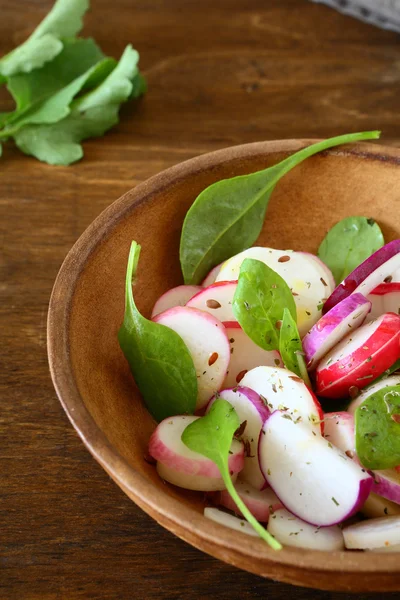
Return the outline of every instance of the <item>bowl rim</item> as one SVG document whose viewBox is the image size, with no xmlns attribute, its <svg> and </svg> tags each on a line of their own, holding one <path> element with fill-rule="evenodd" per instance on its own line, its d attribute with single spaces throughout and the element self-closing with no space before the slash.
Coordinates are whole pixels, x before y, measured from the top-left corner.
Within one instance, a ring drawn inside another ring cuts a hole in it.
<svg viewBox="0 0 400 600">
<path fill-rule="evenodd" d="M 242 560 L 248 560 L 244 568 L 257 574 L 302 585 L 300 570 L 312 571 L 318 580 L 318 573 L 335 574 L 335 580 L 326 589 L 338 589 L 338 575 L 351 573 L 378 576 L 399 573 L 398 553 L 388 554 L 337 551 L 329 553 L 329 562 L 326 553 L 313 550 L 286 548 L 279 552 L 269 549 L 262 540 L 236 532 L 211 521 L 193 509 L 165 493 L 154 494 L 154 486 L 130 465 L 111 444 L 87 409 L 78 389 L 75 379 L 69 351 L 69 327 L 73 299 L 77 283 L 86 263 L 105 238 L 110 236 L 119 222 L 157 192 L 203 170 L 228 163 L 235 159 L 244 158 L 249 159 L 276 153 L 290 153 L 319 140 L 313 139 L 292 139 L 250 143 L 219 150 L 192 158 L 167 169 L 134 187 L 106 208 L 87 228 L 75 243 L 64 260 L 55 281 L 49 304 L 47 327 L 47 343 L 50 372 L 57 395 L 70 421 L 86 446 L 94 457 L 121 488 L 146 512 L 162 525 L 179 537 L 213 556 L 240 567 Z M 387 162 L 400 166 L 400 149 L 362 142 L 324 151 L 322 155 L 347 155 Z M 255 563 L 253 568 L 249 562 L 256 556 L 265 561 L 265 574 Z M 275 571 L 280 567 L 287 567 L 290 571 L 287 576 Z M 400 577 L 395 586 L 389 589 L 400 589 Z M 365 590 L 356 583 L 354 589 Z"/>
</svg>

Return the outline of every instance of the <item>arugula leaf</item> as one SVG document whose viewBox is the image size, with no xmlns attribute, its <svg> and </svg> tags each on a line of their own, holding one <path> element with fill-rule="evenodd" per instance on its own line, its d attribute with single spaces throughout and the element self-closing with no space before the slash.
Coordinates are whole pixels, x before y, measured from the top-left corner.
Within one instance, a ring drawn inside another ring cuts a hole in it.
<svg viewBox="0 0 400 600">
<path fill-rule="evenodd" d="M 287 307 L 292 316 L 296 317 L 296 307 L 291 290 L 281 276 L 261 261 L 250 258 L 246 258 L 241 265 L 238 282 L 232 305 L 233 312 L 240 325 L 245 332 L 257 345 L 266 350 L 279 350 L 279 329 L 283 315 L 284 307 Z"/>
<path fill-rule="evenodd" d="M 371 255 L 384 245 L 384 239 L 380 228 L 376 222 L 372 219 L 359 216 L 345 218 L 331 228 L 322 242 L 318 250 L 318 256 L 331 270 L 335 279 L 337 285 L 358 266 Z"/>
<path fill-rule="evenodd" d="M 10 76 L 21 72 L 26 73 L 41 67 L 47 62 L 56 57 L 62 50 L 63 44 L 60 38 L 66 38 L 74 36 L 79 32 L 83 25 L 82 18 L 89 6 L 89 0 L 56 0 L 52 9 L 27 40 L 0 60 L 0 73 L 4 76 Z"/>
<path fill-rule="evenodd" d="M 286 368 L 302 378 L 307 385 L 311 388 L 311 383 L 308 374 L 305 361 L 301 339 L 296 322 L 293 318 L 289 310 L 285 307 L 283 310 L 283 314 L 282 325 L 280 329 L 279 342 L 279 352 Z"/>
<path fill-rule="evenodd" d="M 148 320 L 141 315 L 137 309 L 133 296 L 131 280 L 135 277 L 140 253 L 140 247 L 136 242 L 132 242 L 128 262 L 126 277 L 126 299 L 124 320 L 118 333 L 119 344 L 129 364 L 130 368 L 148 409 L 155 419 L 159 421 L 172 415 L 188 413 L 192 414 L 195 408 L 197 396 L 197 382 L 196 373 L 190 353 L 182 339 L 176 332 L 163 325 Z"/>
<path fill-rule="evenodd" d="M 363 466 L 369 469 L 385 469 L 394 467 L 400 464 L 400 385 L 383 388 L 372 394 L 358 407 L 355 413 L 355 428 L 356 452 Z"/>
<path fill-rule="evenodd" d="M 283 547 L 270 533 L 266 531 L 254 517 L 239 496 L 231 480 L 228 464 L 229 452 L 234 433 L 238 429 L 240 422 L 234 407 L 226 400 L 218 399 L 213 404 L 208 414 L 187 426 L 181 437 L 182 441 L 188 448 L 205 456 L 211 460 L 217 465 L 229 494 L 243 515 L 261 537 L 275 550 L 279 550 Z"/>
<path fill-rule="evenodd" d="M 198 284 L 215 265 L 251 246 L 256 240 L 261 231 L 270 196 L 277 182 L 294 167 L 309 157 L 319 152 L 338 145 L 362 140 L 379 138 L 380 132 L 375 131 L 344 135 L 316 143 L 295 153 L 276 165 L 261 171 L 216 182 L 202 191 L 186 214 L 182 230 L 180 246 L 180 261 L 185 284 Z"/>
</svg>

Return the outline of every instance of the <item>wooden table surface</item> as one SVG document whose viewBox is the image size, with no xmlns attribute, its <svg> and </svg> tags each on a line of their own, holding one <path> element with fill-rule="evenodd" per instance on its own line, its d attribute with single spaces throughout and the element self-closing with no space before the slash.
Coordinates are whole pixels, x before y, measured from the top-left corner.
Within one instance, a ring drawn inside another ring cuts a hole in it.
<svg viewBox="0 0 400 600">
<path fill-rule="evenodd" d="M 92 0 L 92 10 L 86 19 L 85 34 L 94 37 L 108 54 L 118 57 L 127 43 L 132 42 L 142 55 L 141 64 L 149 83 L 148 95 L 137 104 L 123 107 L 120 124 L 103 138 L 85 142 L 85 159 L 69 168 L 49 167 L 7 146 L 0 161 L 1 243 L 1 330 L 0 487 L 0 599 L 5 600 L 100 599 L 175 600 L 277 598 L 346 598 L 345 594 L 311 591 L 265 580 L 228 566 L 203 554 L 166 532 L 133 504 L 93 460 L 70 425 L 58 401 L 49 376 L 46 353 L 46 312 L 52 285 L 63 258 L 84 229 L 110 203 L 133 186 L 161 170 L 197 154 L 240 143 L 281 138 L 322 137 L 346 132 L 382 128 L 384 143 L 399 144 L 400 45 L 398 35 L 371 27 L 304 0 Z M 23 40 L 51 6 L 51 0 L 0 0 L 0 54 L 4 53 Z M 0 94 L 0 111 L 10 107 L 5 93 Z"/>
</svg>

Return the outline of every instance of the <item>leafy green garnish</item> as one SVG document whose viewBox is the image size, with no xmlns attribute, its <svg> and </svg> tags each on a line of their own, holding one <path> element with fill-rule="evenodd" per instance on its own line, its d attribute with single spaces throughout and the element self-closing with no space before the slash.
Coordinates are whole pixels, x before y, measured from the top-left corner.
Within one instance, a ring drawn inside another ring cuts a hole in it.
<svg viewBox="0 0 400 600">
<path fill-rule="evenodd" d="M 400 464 L 400 384 L 383 388 L 372 394 L 358 407 L 355 413 L 355 434 L 357 455 L 364 466 L 369 469 L 385 469 L 394 467 Z"/>
<path fill-rule="evenodd" d="M 331 270 L 337 284 L 344 280 L 354 269 L 375 252 L 384 245 L 384 238 L 379 226 L 373 219 L 359 216 L 346 218 L 334 225 L 327 234 L 320 246 L 318 252 L 319 257 Z"/>
<path fill-rule="evenodd" d="M 192 450 L 210 459 L 217 465 L 229 494 L 243 515 L 256 531 L 273 549 L 278 550 L 282 548 L 281 544 L 263 528 L 250 512 L 238 494 L 231 480 L 228 464 L 229 452 L 234 434 L 240 424 L 236 411 L 227 400 L 219 399 L 213 403 L 208 414 L 190 424 L 184 431 L 181 438 L 184 444 Z"/>
<path fill-rule="evenodd" d="M 126 277 L 126 293 L 124 321 L 118 333 L 119 344 L 129 364 L 131 371 L 140 390 L 147 408 L 156 420 L 160 421 L 164 418 L 178 414 L 193 413 L 195 408 L 197 396 L 197 382 L 196 373 L 190 353 L 182 339 L 175 331 L 161 324 L 150 321 L 143 317 L 139 312 L 134 301 L 132 289 L 132 280 L 136 274 L 140 251 L 140 247 L 136 242 L 132 242 L 128 262 Z"/>
<path fill-rule="evenodd" d="M 232 305 L 233 313 L 244 331 L 257 345 L 266 350 L 279 350 L 279 329 L 283 316 L 284 306 L 288 309 L 292 316 L 296 317 L 296 307 L 292 293 L 283 278 L 264 263 L 254 259 L 246 258 L 241 265 L 238 282 Z"/>
<path fill-rule="evenodd" d="M 182 230 L 180 246 L 180 261 L 185 283 L 195 284 L 200 282 L 212 267 L 251 246 L 256 240 L 261 231 L 270 196 L 277 182 L 294 167 L 309 157 L 319 152 L 338 145 L 363 140 L 379 138 L 380 132 L 375 131 L 344 135 L 316 143 L 295 153 L 279 163 L 262 171 L 219 181 L 204 189 L 196 199 L 186 215 Z"/>
<path fill-rule="evenodd" d="M 370 385 L 374 385 L 380 381 L 387 378 L 388 377 L 392 374 L 399 370 L 400 370 L 400 359 L 398 359 L 393 365 L 384 371 L 382 375 L 374 380 L 372 384 Z M 367 389 L 366 387 L 364 391 Z"/>
<path fill-rule="evenodd" d="M 279 343 L 279 352 L 286 368 L 296 374 L 304 380 L 307 385 L 311 387 L 311 383 L 308 374 L 304 357 L 302 343 L 295 319 L 287 308 L 284 308 L 282 323 L 280 330 Z"/>
</svg>

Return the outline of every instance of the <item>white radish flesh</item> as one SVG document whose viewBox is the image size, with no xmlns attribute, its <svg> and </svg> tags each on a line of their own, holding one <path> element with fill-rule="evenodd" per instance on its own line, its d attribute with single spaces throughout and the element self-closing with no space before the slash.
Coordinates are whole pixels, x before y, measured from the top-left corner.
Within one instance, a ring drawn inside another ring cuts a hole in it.
<svg viewBox="0 0 400 600">
<path fill-rule="evenodd" d="M 297 425 L 288 417 L 287 413 L 276 411 L 268 418 L 263 427 L 259 445 L 259 457 L 260 465 L 266 479 L 286 508 L 308 523 L 319 526 L 328 526 L 340 523 L 357 512 L 364 503 L 370 492 L 372 484 L 372 477 L 363 469 L 321 436 L 316 435 L 307 427 L 301 423 Z"/>
<path fill-rule="evenodd" d="M 381 389 L 385 387 L 391 386 L 400 385 L 400 375 L 392 375 L 380 380 L 380 381 L 369 386 L 360 392 L 350 403 L 346 411 L 353 415 L 357 409 L 367 398 Z M 356 394 L 357 389 L 352 391 Z"/>
<path fill-rule="evenodd" d="M 373 305 L 375 313 L 381 310 L 380 314 L 387 312 L 393 312 L 400 315 L 400 282 L 390 282 L 381 284 L 368 295 Z"/>
<path fill-rule="evenodd" d="M 371 304 L 365 297 L 360 294 L 355 294 L 346 298 L 335 306 L 327 313 L 320 318 L 303 339 L 303 349 L 305 354 L 308 370 L 314 370 L 322 358 L 347 335 L 353 330 L 358 328 L 364 321 L 371 308 Z"/>
<path fill-rule="evenodd" d="M 255 344 L 245 333 L 237 322 L 224 322 L 224 324 L 231 348 L 231 356 L 227 375 L 223 385 L 225 388 L 235 387 L 248 371 L 260 365 L 284 367 L 279 352 L 274 350 L 267 351 Z"/>
<path fill-rule="evenodd" d="M 317 256 L 313 254 L 305 252 L 300 251 L 299 253 L 304 254 L 316 262 L 321 272 L 322 276 L 327 283 L 327 291 L 330 295 L 332 293 L 336 286 L 335 280 L 333 275 L 331 271 L 327 265 Z"/>
<path fill-rule="evenodd" d="M 253 486 L 258 489 L 262 489 L 265 484 L 265 479 L 260 469 L 258 461 L 258 441 L 261 429 L 264 422 L 268 417 L 270 413 L 269 409 L 257 393 L 250 389 L 245 387 L 236 387 L 238 388 L 224 390 L 218 393 L 217 397 L 213 398 L 210 402 L 207 408 L 207 413 L 216 399 L 221 398 L 229 402 L 235 409 L 241 424 L 245 423 L 244 429 L 240 436 L 245 445 L 245 463 L 242 472 L 242 477 Z"/>
<path fill-rule="evenodd" d="M 359 389 L 364 388 L 391 366 L 400 356 L 400 316 L 390 313 L 386 313 L 377 320 L 367 323 L 348 335 L 321 360 L 316 371 L 316 393 L 324 397 L 339 398 L 348 396 L 350 388 L 355 387 Z"/>
<path fill-rule="evenodd" d="M 188 285 L 182 285 L 171 289 L 164 293 L 156 302 L 152 311 L 151 318 L 171 308 L 178 306 L 183 306 L 196 294 L 202 289 L 200 286 Z"/>
<path fill-rule="evenodd" d="M 269 487 L 263 490 L 259 490 L 250 485 L 246 482 L 238 480 L 235 484 L 236 491 L 249 510 L 257 520 L 263 523 L 268 522 L 269 516 L 283 506 L 274 492 Z M 216 498 L 217 503 L 234 512 L 242 516 L 235 503 L 228 492 L 225 490 L 220 492 Z M 242 480 L 243 473 L 239 476 Z"/>
<path fill-rule="evenodd" d="M 385 548 L 395 545 L 400 545 L 400 516 L 392 516 L 375 519 L 371 519 L 345 527 L 343 533 L 346 548 L 351 549 L 360 549 L 364 550 L 368 549 Z"/>
<path fill-rule="evenodd" d="M 163 420 L 157 427 L 149 440 L 149 453 L 157 462 L 157 469 L 161 477 L 173 484 L 189 489 L 209 491 L 225 489 L 219 470 L 214 462 L 200 454 L 189 449 L 181 440 L 182 433 L 188 425 L 199 418 L 194 416 L 179 415 Z M 242 443 L 234 439 L 231 446 L 228 464 L 230 473 L 234 476 L 243 469 L 244 461 L 244 447 Z"/>
<path fill-rule="evenodd" d="M 366 501 L 361 509 L 361 511 L 366 517 L 371 518 L 377 518 L 381 517 L 388 516 L 400 515 L 400 505 L 390 501 L 372 492 L 371 492 Z"/>
<path fill-rule="evenodd" d="M 218 265 L 217 265 L 212 269 L 201 283 L 202 288 L 203 287 L 207 287 L 215 282 L 217 276 L 221 268 L 222 264 L 222 263 Z"/>
<path fill-rule="evenodd" d="M 299 330 L 301 336 L 305 335 L 321 315 L 321 305 L 332 291 L 329 282 L 324 279 L 324 273 L 318 261 L 306 253 L 260 247 L 252 247 L 236 255 L 224 263 L 217 277 L 217 281 L 238 279 L 241 265 L 245 258 L 253 258 L 264 263 L 280 275 L 292 290 L 297 310 L 297 322 Z"/>
<path fill-rule="evenodd" d="M 205 288 L 200 288 L 200 291 L 187 302 L 187 306 L 209 313 L 221 321 L 234 321 L 236 320 L 232 310 L 233 297 L 237 286 L 237 282 L 221 282 L 215 283 Z"/>
<path fill-rule="evenodd" d="M 251 536 L 258 537 L 258 534 L 248 522 L 235 516 L 223 511 L 216 508 L 206 507 L 204 510 L 204 516 L 209 519 L 219 524 L 224 526 Z"/>
<path fill-rule="evenodd" d="M 356 457 L 355 442 L 354 417 L 351 414 L 341 411 L 343 412 L 331 413 L 325 413 L 324 418 L 324 436 L 330 443 L 343 452 L 347 456 L 352 459 Z"/>
<path fill-rule="evenodd" d="M 198 410 L 205 406 L 213 394 L 221 388 L 227 372 L 230 358 L 230 347 L 224 326 L 220 321 L 211 315 L 194 308 L 182 307 L 176 307 L 157 315 L 154 320 L 172 329 L 181 336 L 191 354 L 196 372 L 198 385 L 198 394 L 196 408 Z"/>
<path fill-rule="evenodd" d="M 342 533 L 340 528 L 336 525 L 329 527 L 317 527 L 306 522 L 300 519 L 285 509 L 280 509 L 271 515 L 268 524 L 268 530 L 282 545 L 314 550 L 329 551 L 340 550 L 344 548 L 344 542 Z"/>
<path fill-rule="evenodd" d="M 323 412 L 317 399 L 312 392 L 308 389 L 303 380 L 298 377 L 286 369 L 261 366 L 248 371 L 244 376 L 240 383 L 241 385 L 252 389 L 265 399 L 271 411 L 286 408 L 289 416 L 295 421 L 304 423 L 310 427 L 318 436 L 321 432 L 321 419 L 323 419 Z"/>
</svg>

